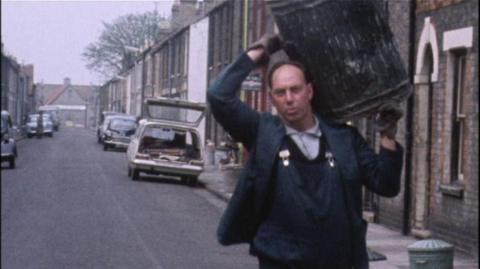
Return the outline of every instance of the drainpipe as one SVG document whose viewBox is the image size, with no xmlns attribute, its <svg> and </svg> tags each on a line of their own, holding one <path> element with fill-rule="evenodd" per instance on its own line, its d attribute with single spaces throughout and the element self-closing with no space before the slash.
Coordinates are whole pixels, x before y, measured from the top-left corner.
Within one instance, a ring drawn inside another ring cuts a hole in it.
<svg viewBox="0 0 480 269">
<path fill-rule="evenodd" d="M 402 233 L 405 235 L 409 234 L 410 226 L 411 198 L 412 167 L 413 159 L 412 161 L 413 139 L 413 121 L 414 113 L 413 109 L 414 103 L 414 94 L 413 92 L 407 101 L 406 116 L 406 134 L 405 157 L 405 180 L 404 201 L 403 220 Z M 410 0 L 409 23 L 409 50 L 408 69 L 408 73 L 411 85 L 414 86 L 415 61 L 416 25 L 416 0 Z"/>
<path fill-rule="evenodd" d="M 244 0 L 243 7 L 243 43 L 242 45 L 244 51 L 248 48 L 248 34 L 249 6 L 249 0 Z M 239 149 L 238 153 L 239 157 L 238 163 L 239 161 L 239 164 L 243 165 L 247 157 L 246 151 L 242 144 L 241 143 Z M 240 93 L 240 98 L 242 102 L 245 102 L 246 96 L 245 91 L 242 90 Z"/>
</svg>

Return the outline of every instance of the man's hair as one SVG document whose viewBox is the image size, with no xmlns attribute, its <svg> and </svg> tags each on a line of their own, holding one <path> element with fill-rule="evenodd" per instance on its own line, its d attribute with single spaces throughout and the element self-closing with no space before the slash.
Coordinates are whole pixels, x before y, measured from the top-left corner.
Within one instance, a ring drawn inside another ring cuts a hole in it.
<svg viewBox="0 0 480 269">
<path fill-rule="evenodd" d="M 269 69 L 267 76 L 267 82 L 270 89 L 271 89 L 272 83 L 272 78 L 273 74 L 276 70 L 282 66 L 287 65 L 291 65 L 296 67 L 301 70 L 307 83 L 311 82 L 310 75 L 303 64 L 297 61 L 286 60 L 282 60 L 277 62 Z"/>
</svg>

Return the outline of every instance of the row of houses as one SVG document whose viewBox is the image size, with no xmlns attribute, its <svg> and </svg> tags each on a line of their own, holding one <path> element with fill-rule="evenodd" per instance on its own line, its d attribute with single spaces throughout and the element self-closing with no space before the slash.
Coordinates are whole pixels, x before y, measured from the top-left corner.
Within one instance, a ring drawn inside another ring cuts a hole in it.
<svg viewBox="0 0 480 269">
<path fill-rule="evenodd" d="M 35 100 L 33 76 L 34 70 L 34 65 L 26 65 L 19 63 L 15 58 L 4 51 L 3 42 L 1 45 L 1 109 L 9 112 L 15 125 L 20 125 L 24 117 L 35 110 Z"/>
<path fill-rule="evenodd" d="M 41 106 L 55 106 L 59 108 L 59 112 L 60 119 L 63 125 L 79 126 L 95 126 L 96 120 L 96 94 L 98 94 L 98 86 L 94 85 L 80 85 L 72 84 L 70 78 L 64 78 L 63 83 L 34 83 L 34 66 L 31 64 L 26 64 L 18 63 L 15 57 L 4 51 L 2 42 L 1 63 L 1 109 L 9 112 L 13 120 L 13 124 L 20 129 L 24 126 L 26 117 L 29 114 L 36 113 Z"/>
<path fill-rule="evenodd" d="M 395 199 L 385 199 L 364 190 L 365 217 L 408 234 L 412 234 L 420 238 L 436 237 L 451 242 L 460 250 L 478 256 L 478 29 L 478 0 L 377 0 L 378 5 L 386 15 L 414 89 L 412 96 L 405 103 L 405 116 L 400 123 L 397 139 L 405 146 L 405 166 L 403 172 L 401 193 Z M 176 13 L 177 28 L 156 43 L 138 53 L 135 64 L 125 72 L 116 76 L 100 87 L 98 95 L 98 113 L 103 110 L 119 111 L 139 116 L 144 116 L 143 100 L 148 97 L 163 97 L 183 99 L 205 103 L 207 89 L 221 71 L 252 42 L 265 33 L 274 33 L 276 29 L 273 17 L 264 0 L 204 0 L 201 4 L 195 0 L 181 0 L 175 2 L 172 8 Z M 272 112 L 263 78 L 265 70 L 251 75 L 251 83 L 246 83 L 241 92 L 241 98 L 253 108 L 261 112 Z M 201 125 L 204 142 L 211 141 L 217 146 L 225 138 L 225 132 L 210 114 Z M 379 136 L 374 131 L 371 117 L 353 121 L 371 145 L 378 148 Z"/>
</svg>

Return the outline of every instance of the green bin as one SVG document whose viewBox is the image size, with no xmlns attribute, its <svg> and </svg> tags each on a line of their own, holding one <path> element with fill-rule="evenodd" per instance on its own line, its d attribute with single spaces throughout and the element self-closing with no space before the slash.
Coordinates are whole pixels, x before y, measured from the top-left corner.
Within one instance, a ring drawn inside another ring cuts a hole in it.
<svg viewBox="0 0 480 269">
<path fill-rule="evenodd" d="M 410 264 L 410 269 L 452 269 L 453 265 L 454 247 L 450 244 L 441 240 L 433 239 L 424 240 L 418 241 L 408 247 L 409 258 Z"/>
</svg>

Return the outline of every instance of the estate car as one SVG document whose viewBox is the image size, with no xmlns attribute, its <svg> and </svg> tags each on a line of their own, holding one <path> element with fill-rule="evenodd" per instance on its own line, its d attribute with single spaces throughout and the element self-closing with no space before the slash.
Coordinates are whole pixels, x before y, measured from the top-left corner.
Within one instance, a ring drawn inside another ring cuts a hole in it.
<svg viewBox="0 0 480 269">
<path fill-rule="evenodd" d="M 177 100 L 161 98 L 148 98 L 145 101 L 148 118 L 140 121 L 137 130 L 132 138 L 127 150 L 128 168 L 128 175 L 134 180 L 138 180 L 140 173 L 144 173 L 154 175 L 163 175 L 174 176 L 180 179 L 185 183 L 192 185 L 196 183 L 199 174 L 203 172 L 204 162 L 204 157 L 201 139 L 198 129 L 198 126 L 204 115 L 206 106 L 204 103 L 195 103 L 182 100 Z"/>
</svg>

